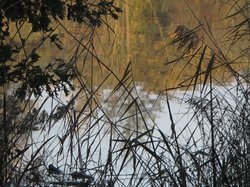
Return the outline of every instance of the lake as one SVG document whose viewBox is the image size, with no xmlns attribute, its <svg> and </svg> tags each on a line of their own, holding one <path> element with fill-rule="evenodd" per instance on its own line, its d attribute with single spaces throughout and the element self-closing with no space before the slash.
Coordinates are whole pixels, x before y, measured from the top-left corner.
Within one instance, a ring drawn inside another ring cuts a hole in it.
<svg viewBox="0 0 250 187">
<path fill-rule="evenodd" d="M 205 165 L 212 154 L 209 148 L 211 140 L 210 121 L 212 114 L 205 112 L 205 117 L 196 115 L 203 110 L 216 108 L 216 115 L 220 113 L 220 104 L 235 106 L 233 95 L 237 95 L 239 90 L 234 87 L 240 83 L 233 79 L 232 72 L 224 62 L 220 55 L 214 59 L 214 66 L 219 66 L 210 74 L 214 78 L 209 81 L 209 74 L 205 73 L 208 68 L 215 50 L 219 54 L 225 54 L 231 63 L 231 67 L 244 74 L 248 74 L 248 64 L 239 62 L 248 61 L 248 57 L 238 58 L 239 46 L 232 46 L 224 41 L 228 40 L 227 29 L 233 21 L 224 19 L 230 12 L 231 5 L 223 1 L 200 1 L 194 0 L 186 1 L 154 0 L 133 0 L 126 2 L 117 2 L 123 9 L 122 15 L 116 20 L 105 19 L 103 27 L 94 30 L 85 25 L 64 21 L 52 24 L 61 40 L 61 50 L 47 40 L 38 50 L 40 57 L 40 64 L 67 62 L 77 68 L 81 76 L 71 81 L 76 89 L 66 96 L 62 91 L 58 97 L 50 97 L 45 92 L 37 100 L 33 95 L 26 106 L 31 111 L 35 108 L 47 113 L 43 122 L 36 131 L 32 129 L 27 136 L 28 142 L 23 141 L 23 145 L 30 145 L 24 160 L 38 160 L 37 172 L 44 176 L 44 182 L 49 186 L 51 181 L 56 182 L 72 180 L 70 173 L 81 171 L 94 178 L 93 185 L 108 186 L 155 186 L 158 184 L 173 185 L 174 179 L 179 180 L 182 169 L 196 165 L 195 161 L 200 161 Z M 195 49 L 185 51 L 185 46 L 180 49 L 178 42 L 173 43 L 178 25 L 195 34 L 199 40 Z M 30 37 L 27 47 L 27 52 L 39 44 L 44 35 L 40 34 L 35 34 Z M 65 175 L 57 176 L 49 175 L 48 165 L 52 164 L 61 169 Z M 19 31 L 25 36 L 30 26 L 25 26 Z M 205 61 L 201 65 L 198 73 L 199 61 Z M 196 80 L 195 75 L 204 71 Z M 207 174 L 211 180 L 211 170 Z M 188 173 L 196 175 L 197 171 Z M 208 46 L 203 53 L 204 46 Z M 208 102 L 210 97 L 213 102 Z M 18 58 L 24 55 L 20 53 Z"/>
<path fill-rule="evenodd" d="M 87 80 L 91 80 L 97 87 L 105 78 L 111 69 L 118 77 L 122 76 L 130 61 L 131 62 L 133 78 L 136 83 L 143 85 L 143 90 L 150 93 L 155 92 L 159 92 L 167 88 L 169 89 L 177 87 L 185 80 L 194 75 L 199 58 L 200 51 L 197 55 L 197 59 L 192 63 L 187 63 L 190 54 L 189 53 L 184 61 L 178 61 L 168 64 L 172 61 L 181 57 L 182 52 L 177 50 L 178 44 L 170 45 L 174 38 L 176 28 L 181 25 L 185 25 L 190 30 L 197 28 L 198 24 L 197 34 L 201 41 L 198 47 L 207 44 L 211 49 L 216 49 L 215 44 L 209 39 L 210 35 L 202 31 L 202 26 L 207 32 L 210 30 L 215 41 L 224 46 L 225 53 L 227 54 L 228 48 L 225 41 L 228 39 L 226 28 L 230 26 L 231 22 L 225 18 L 230 12 L 230 5 L 224 1 L 213 2 L 205 0 L 201 2 L 193 0 L 189 2 L 189 8 L 184 1 L 180 1 L 176 2 L 160 0 L 156 2 L 149 0 L 142 3 L 137 0 L 119 5 L 123 8 L 123 12 L 118 20 L 113 21 L 109 20 L 104 21 L 109 27 L 105 26 L 94 31 L 83 25 L 66 21 L 61 22 L 63 27 L 56 23 L 54 33 L 58 35 L 61 39 L 62 50 L 59 50 L 49 42 L 45 42 L 38 51 L 41 55 L 41 62 L 55 62 L 55 58 L 69 63 L 72 59 L 77 60 L 78 68 Z M 229 79 L 230 76 L 225 68 L 218 68 L 214 73 L 217 79 Z M 113 88 L 117 81 L 111 76 L 103 83 L 105 88 Z M 39 40 L 44 36 L 36 34 L 31 36 L 30 45 L 35 46 L 39 44 Z M 239 48 L 236 48 L 227 55 L 231 58 L 235 59 Z M 92 54 L 96 55 L 100 61 L 110 68 L 109 71 L 97 61 L 92 59 Z M 234 65 L 239 69 L 244 69 L 244 64 L 239 65 L 238 60 Z M 27 27 L 23 27 L 23 34 L 28 31 Z M 82 41 L 82 45 L 78 45 L 78 41 Z"/>
</svg>

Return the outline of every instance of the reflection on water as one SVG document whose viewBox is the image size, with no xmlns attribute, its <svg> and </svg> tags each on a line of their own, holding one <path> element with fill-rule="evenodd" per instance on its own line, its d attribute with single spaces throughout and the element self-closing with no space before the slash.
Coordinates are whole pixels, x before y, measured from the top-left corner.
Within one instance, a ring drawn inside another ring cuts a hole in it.
<svg viewBox="0 0 250 187">
<path fill-rule="evenodd" d="M 65 28 L 74 36 L 66 34 L 64 28 L 59 26 L 56 32 L 62 40 L 63 51 L 58 49 L 47 41 L 38 51 L 41 56 L 41 63 L 52 62 L 56 59 L 72 62 L 76 62 L 85 80 L 75 80 L 76 91 L 68 97 L 63 97 L 59 100 L 48 99 L 44 108 L 54 116 L 63 112 L 65 107 L 70 107 L 70 112 L 66 111 L 63 119 L 53 120 L 51 116 L 47 126 L 40 131 L 33 132 L 30 142 L 40 142 L 34 145 L 37 149 L 48 138 L 53 137 L 49 144 L 44 146 L 47 152 L 43 154 L 45 160 L 62 165 L 68 166 L 69 170 L 81 168 L 91 168 L 93 172 L 98 172 L 93 168 L 104 169 L 111 166 L 104 165 L 110 157 L 109 152 L 116 153 L 123 147 L 129 146 L 123 139 L 133 140 L 137 136 L 139 141 L 144 142 L 143 132 L 150 133 L 151 128 L 159 127 L 166 135 L 171 136 L 172 132 L 169 109 L 158 93 L 162 90 L 176 86 L 181 82 L 194 74 L 196 70 L 196 63 L 200 60 L 195 58 L 193 63 L 189 62 L 189 53 L 184 60 L 166 65 L 170 61 L 181 56 L 181 52 L 177 50 L 177 45 L 169 45 L 173 39 L 176 26 L 185 25 L 190 29 L 195 28 L 200 22 L 204 24 L 205 29 L 212 29 L 217 42 L 223 39 L 221 30 L 227 23 L 222 20 L 222 15 L 227 12 L 227 6 L 219 3 L 215 4 L 207 0 L 201 2 L 195 0 L 189 1 L 195 17 L 183 1 L 157 0 L 148 0 L 142 1 L 134 0 L 126 4 L 122 4 L 124 12 L 122 18 L 115 22 L 108 22 L 112 29 L 108 28 L 101 28 L 96 31 L 89 29 L 84 25 L 74 24 L 64 21 Z M 185 115 L 187 111 L 184 104 L 175 103 L 173 98 L 170 98 L 171 111 L 177 124 L 176 131 L 180 133 L 191 117 Z M 222 68 L 217 70 L 214 76 L 223 79 L 228 73 Z M 185 133 L 189 136 L 195 127 L 190 125 Z M 37 38 L 42 36 L 38 36 L 29 44 L 33 46 L 37 45 Z M 202 31 L 198 29 L 197 34 L 206 41 Z M 70 104 L 70 99 L 77 95 L 75 102 Z M 210 47 L 215 47 L 213 43 L 206 42 Z M 122 164 L 117 160 L 117 169 Z M 93 59 L 94 54 L 99 60 Z M 180 92 L 176 92 L 176 98 Z M 153 135 L 158 139 L 159 135 Z M 107 145 L 108 142 L 114 145 Z M 76 40 L 81 41 L 81 45 Z"/>
<path fill-rule="evenodd" d="M 223 18 L 228 10 L 227 5 L 219 2 L 215 3 L 208 0 L 203 1 L 189 0 L 190 9 L 184 1 L 156 0 L 145 0 L 144 2 L 137 0 L 133 0 L 126 4 L 122 2 L 123 12 L 121 18 L 117 21 L 107 22 L 112 29 L 108 28 L 101 28 L 94 32 L 84 25 L 63 21 L 64 28 L 59 25 L 55 32 L 61 38 L 63 50 L 59 50 L 48 41 L 38 49 L 41 59 L 41 63 L 53 62 L 55 58 L 69 62 L 73 61 L 77 61 L 79 69 L 82 73 L 85 79 L 86 83 L 90 85 L 91 89 L 96 88 L 94 101 L 87 95 L 80 95 L 76 101 L 76 112 L 80 112 L 87 109 L 82 107 L 89 102 L 93 102 L 88 109 L 91 112 L 95 112 L 95 106 L 102 107 L 102 112 L 106 114 L 104 121 L 108 119 L 117 125 L 117 132 L 127 137 L 133 136 L 133 133 L 145 130 L 144 124 L 153 125 L 155 121 L 168 113 L 166 108 L 162 102 L 156 99 L 159 91 L 176 86 L 181 82 L 194 74 L 196 70 L 195 64 L 188 63 L 188 60 L 166 65 L 166 63 L 181 56 L 181 53 L 177 51 L 177 45 L 169 45 L 173 39 L 176 27 L 180 25 L 186 25 L 190 30 L 200 24 L 204 24 L 205 29 L 211 29 L 216 40 L 221 42 L 223 30 L 227 23 Z M 112 76 L 107 76 L 107 70 L 103 67 L 102 62 L 120 78 L 125 77 L 129 78 L 123 83 L 133 92 L 138 92 L 134 99 L 128 93 L 121 89 L 107 99 L 106 97 L 107 91 L 112 93 L 115 86 L 120 82 Z M 29 44 L 33 47 L 40 44 L 37 41 L 44 36 L 38 35 L 33 37 Z M 222 69 L 218 69 L 217 75 L 220 79 L 226 76 L 226 71 Z M 92 55 L 96 55 L 101 61 L 99 62 L 92 58 Z M 135 101 L 140 100 L 141 106 L 136 106 Z M 206 36 L 200 31 L 198 31 L 199 37 Z M 148 111 L 157 111 L 158 113 L 147 114 Z M 140 85 L 139 87 L 131 87 L 131 84 Z M 97 120 L 100 116 L 100 110 L 97 114 Z M 25 29 L 20 31 L 25 35 Z M 82 82 L 76 81 L 76 86 Z M 77 42 L 81 40 L 82 46 Z M 125 69 L 129 70 L 124 74 Z M 133 125 L 138 123 L 138 127 Z M 167 116 L 166 122 L 169 123 Z M 94 41 L 94 45 L 90 44 Z M 67 33 L 70 32 L 72 36 Z M 214 45 L 208 42 L 212 46 Z"/>
<path fill-rule="evenodd" d="M 97 86 L 100 84 L 107 75 L 105 70 L 100 63 L 93 60 L 90 54 L 94 54 L 116 74 L 122 76 L 128 63 L 132 61 L 132 70 L 134 82 L 143 83 L 143 90 L 150 92 L 160 91 L 164 89 L 176 86 L 181 82 L 191 76 L 194 75 L 199 58 L 193 59 L 193 63 L 187 63 L 189 60 L 188 56 L 184 61 L 178 61 L 175 63 L 166 65 L 166 63 L 181 56 L 181 51 L 177 52 L 177 45 L 169 45 L 173 39 L 176 27 L 180 25 L 185 25 L 190 29 L 195 29 L 199 24 L 207 30 L 211 29 L 213 36 L 218 43 L 223 44 L 225 28 L 229 23 L 223 19 L 228 12 L 229 8 L 227 4 L 220 1 L 215 3 L 207 0 L 203 1 L 198 1 L 194 0 L 188 1 L 190 8 L 186 5 L 185 1 L 174 2 L 169 0 L 157 0 L 159 1 L 147 0 L 143 2 L 137 0 L 126 3 L 121 3 L 124 12 L 118 21 L 107 21 L 111 29 L 107 28 L 101 28 L 94 32 L 82 25 L 65 21 L 61 23 L 66 26 L 63 28 L 59 25 L 55 32 L 58 34 L 62 41 L 63 50 L 58 50 L 55 46 L 48 42 L 39 49 L 42 63 L 52 62 L 55 58 L 70 61 L 76 60 L 81 71 L 86 78 Z M 213 48 L 214 44 L 208 40 L 206 34 L 201 29 L 198 33 L 199 37 L 207 44 Z M 112 76 L 104 82 L 106 88 L 112 88 L 117 82 Z M 225 69 L 220 68 L 215 73 L 221 80 L 227 76 Z M 33 47 L 40 36 L 34 36 L 33 41 L 30 42 Z M 71 36 L 64 30 L 65 28 L 73 35 Z M 77 40 L 82 42 L 83 45 L 78 45 Z M 95 42 L 92 46 L 90 41 Z"/>
<path fill-rule="evenodd" d="M 117 123 L 126 121 L 125 127 L 122 132 L 129 136 L 129 132 L 126 132 L 126 128 L 132 131 L 135 120 L 141 121 L 146 119 L 137 119 L 133 117 L 133 113 L 144 112 L 146 111 L 137 111 L 137 107 L 130 98 L 124 95 L 122 90 L 109 98 L 108 102 L 101 98 L 104 90 L 112 90 L 119 82 L 115 76 L 108 75 L 103 63 L 120 78 L 128 76 L 128 80 L 125 85 L 129 87 L 130 84 L 140 84 L 140 92 L 137 96 L 153 105 L 154 101 L 151 97 L 151 93 L 157 93 L 162 90 L 176 86 L 181 82 L 194 74 L 196 70 L 196 63 L 200 58 L 194 59 L 192 64 L 188 59 L 165 65 L 170 61 L 181 56 L 181 53 L 177 51 L 177 45 L 169 45 L 173 39 L 176 27 L 180 25 L 185 25 L 190 29 L 196 28 L 200 24 L 206 29 L 212 29 L 214 39 L 219 42 L 223 41 L 222 33 L 228 22 L 222 19 L 227 13 L 229 7 L 220 1 L 215 3 L 209 0 L 199 1 L 194 0 L 188 1 L 190 8 L 184 1 L 156 0 L 148 0 L 142 1 L 138 0 L 134 0 L 127 3 L 121 3 L 124 12 L 118 21 L 106 22 L 111 27 L 99 28 L 96 32 L 83 25 L 66 21 L 62 22 L 63 27 L 55 23 L 54 26 L 58 28 L 55 31 L 61 39 L 63 49 L 59 50 L 49 42 L 46 42 L 37 50 L 41 57 L 40 63 L 46 63 L 55 61 L 55 59 L 71 62 L 76 61 L 79 68 L 85 79 L 86 83 L 92 88 L 99 87 L 96 91 L 97 99 L 101 99 L 100 103 L 103 103 L 103 109 L 110 118 Z M 38 41 L 45 37 L 40 34 L 34 34 L 29 41 L 29 45 L 33 47 L 39 45 Z M 222 79 L 226 77 L 227 73 L 222 67 L 215 72 L 215 76 Z M 75 104 L 81 106 L 87 100 L 82 98 Z M 154 110 L 161 111 L 162 107 L 158 102 L 158 106 L 154 104 Z M 200 29 L 198 32 L 199 38 L 207 37 Z M 24 36 L 26 33 L 25 28 L 20 30 Z M 154 121 L 156 117 L 153 113 L 150 120 Z M 100 61 L 93 59 L 94 54 Z M 215 44 L 207 42 L 211 47 Z M 76 81 L 76 86 L 81 83 Z M 126 74 L 123 72 L 127 69 Z M 94 45 L 90 45 L 93 41 Z"/>
<path fill-rule="evenodd" d="M 125 152 L 119 154 L 119 150 L 129 145 L 124 140 L 137 138 L 142 136 L 138 141 L 147 142 L 147 136 L 143 137 L 144 132 L 152 129 L 157 118 L 161 129 L 170 136 L 171 132 L 169 129 L 170 125 L 167 119 L 165 104 L 159 96 L 155 94 L 149 94 L 143 91 L 141 86 L 136 86 L 129 94 L 122 89 L 112 94 L 112 90 L 103 90 L 92 100 L 93 104 L 86 106 L 83 105 L 88 103 L 88 96 L 83 94 L 79 96 L 79 101 L 72 104 L 71 109 L 63 118 L 56 120 L 50 118 L 47 125 L 38 131 L 33 131 L 29 143 L 33 145 L 32 149 L 37 150 L 45 141 L 53 137 L 42 149 L 47 150 L 38 154 L 45 161 L 47 165 L 51 163 L 55 164 L 61 168 L 65 173 L 69 173 L 80 168 L 87 168 L 88 173 L 97 178 L 101 175 L 101 170 L 105 170 L 105 166 L 109 156 L 110 142 L 112 138 L 112 148 L 114 163 L 112 170 L 118 171 L 122 164 L 122 159 L 115 159 L 125 156 Z M 62 106 L 67 106 L 71 98 L 78 93 L 78 89 L 73 94 L 66 97 L 62 94 L 61 100 L 49 98 L 43 107 L 50 115 L 54 116 L 61 110 Z M 121 171 L 121 175 L 127 176 L 134 169 L 129 165 Z M 33 151 L 25 153 L 28 160 L 32 155 Z M 42 98 L 37 104 L 38 107 L 44 102 Z M 174 112 L 176 112 L 177 105 L 171 102 L 174 106 Z M 137 149 L 137 155 L 141 154 L 141 150 Z M 46 170 L 45 166 L 42 166 L 43 170 Z M 46 98 L 46 94 L 43 94 L 44 98 Z M 138 94 L 142 97 L 138 98 Z"/>
</svg>

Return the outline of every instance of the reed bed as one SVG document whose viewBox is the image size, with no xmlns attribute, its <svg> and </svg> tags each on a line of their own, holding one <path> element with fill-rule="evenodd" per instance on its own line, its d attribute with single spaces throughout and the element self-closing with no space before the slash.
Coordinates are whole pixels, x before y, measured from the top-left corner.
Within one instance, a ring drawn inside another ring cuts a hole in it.
<svg viewBox="0 0 250 187">
<path fill-rule="evenodd" d="M 176 36 L 171 45 L 177 45 L 181 58 L 170 63 L 189 63 L 196 67 L 196 73 L 179 84 L 177 88 L 185 89 L 179 101 L 183 107 L 188 107 L 185 115 L 189 115 L 190 120 L 180 124 L 175 119 L 171 105 L 172 88 L 159 92 L 155 102 L 164 98 L 168 111 L 169 121 L 165 123 L 171 130 L 170 135 L 159 128 L 153 117 L 154 103 L 148 104 L 147 98 L 143 98 L 140 88 L 134 80 L 133 73 L 133 62 L 128 63 L 122 76 L 118 76 L 103 62 L 98 57 L 93 43 L 94 31 L 88 33 L 88 41 L 84 41 L 72 36 L 78 44 L 66 63 L 74 76 L 74 80 L 70 80 L 68 86 L 62 85 L 62 89 L 70 91 L 56 91 L 57 95 L 43 90 L 41 95 L 32 93 L 21 100 L 18 94 L 9 94 L 7 87 L 3 87 L 3 94 L 1 106 L 1 140 L 2 144 L 0 152 L 1 185 L 6 186 L 98 186 L 102 187 L 121 186 L 222 186 L 250 186 L 250 138 L 249 111 L 250 107 L 249 98 L 249 75 L 243 71 L 236 71 L 233 65 L 245 58 L 249 64 L 249 1 L 242 1 L 232 3 L 232 12 L 224 19 L 232 19 L 241 20 L 227 29 L 226 40 L 230 45 L 225 51 L 214 38 L 209 26 L 197 20 L 198 28 L 188 30 L 186 26 L 178 27 L 176 31 Z M 216 69 L 224 66 L 230 74 L 231 83 L 227 84 L 215 78 Z M 81 55 L 85 57 L 83 64 L 88 64 L 90 79 L 79 73 L 75 67 Z M 234 60 L 227 57 L 227 53 L 242 43 L 247 44 Z M 96 65 L 104 72 L 108 72 L 97 86 L 94 80 Z M 111 78 L 116 80 L 116 85 L 112 88 L 107 89 L 105 85 Z M 196 33 L 201 30 L 210 41 L 206 41 Z M 212 41 L 213 47 L 209 45 Z"/>
</svg>

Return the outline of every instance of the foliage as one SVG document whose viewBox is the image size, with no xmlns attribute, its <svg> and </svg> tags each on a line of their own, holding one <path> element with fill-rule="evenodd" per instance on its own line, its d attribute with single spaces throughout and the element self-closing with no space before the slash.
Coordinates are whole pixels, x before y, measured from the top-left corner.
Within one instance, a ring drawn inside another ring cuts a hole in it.
<svg viewBox="0 0 250 187">
<path fill-rule="evenodd" d="M 60 85 L 65 92 L 68 92 L 67 85 L 72 88 L 70 81 L 77 74 L 77 70 L 72 70 L 73 65 L 69 68 L 66 63 L 61 63 L 49 64 L 43 68 L 36 64 L 40 59 L 35 47 L 30 54 L 26 54 L 22 60 L 18 61 L 14 58 L 21 50 L 25 50 L 24 48 L 28 39 L 25 39 L 20 36 L 21 46 L 14 45 L 13 42 L 9 42 L 10 30 L 14 29 L 9 27 L 11 22 L 21 25 L 27 22 L 31 24 L 32 30 L 30 34 L 37 32 L 47 33 L 47 36 L 44 40 L 48 39 L 58 47 L 61 49 L 59 37 L 55 34 L 52 34 L 53 30 L 50 23 L 65 19 L 66 17 L 70 20 L 88 25 L 94 28 L 102 25 L 104 16 L 110 16 L 115 19 L 117 19 L 121 9 L 115 6 L 114 0 L 110 1 L 103 1 L 92 3 L 84 0 L 70 1 L 65 1 L 57 0 L 53 1 L 47 0 L 42 0 L 36 1 L 30 0 L 20 1 L 11 0 L 1 2 L 0 19 L 0 35 L 1 39 L 0 52 L 1 57 L 0 72 L 1 70 L 0 80 L 1 86 L 9 82 L 21 82 L 21 86 L 18 91 L 18 92 L 22 98 L 28 93 L 34 92 L 35 95 L 41 95 L 43 89 L 50 94 L 60 92 Z M 53 91 L 51 87 L 52 85 L 58 88 Z M 18 33 L 21 27 L 17 26 L 17 31 Z M 70 69 L 70 71 L 64 71 L 64 69 Z"/>
<path fill-rule="evenodd" d="M 46 140 L 44 144 L 40 146 L 36 152 L 33 152 L 31 157 L 24 165 L 25 155 L 33 145 L 28 143 L 31 133 L 35 130 L 43 128 L 48 124 L 49 114 L 40 108 L 35 107 L 38 98 L 46 94 L 51 98 L 57 98 L 62 92 L 67 95 L 76 88 L 71 82 L 80 74 L 76 67 L 75 61 L 58 60 L 56 56 L 53 62 L 47 63 L 41 62 L 38 50 L 47 40 L 54 44 L 58 49 L 62 49 L 60 38 L 55 33 L 55 23 L 60 23 L 65 19 L 83 24 L 92 31 L 104 24 L 106 17 L 110 17 L 114 19 L 118 19 L 118 14 L 121 13 L 121 9 L 115 5 L 115 0 L 88 1 L 84 0 L 69 1 L 59 0 L 4 0 L 0 2 L 0 68 L 1 104 L 0 131 L 1 129 L 0 139 L 2 143 L 0 157 L 0 185 L 5 186 L 14 183 L 18 187 L 26 174 L 34 176 L 30 178 L 33 186 L 37 176 L 36 169 L 40 167 L 41 161 L 37 163 L 39 151 L 43 148 L 50 139 Z M 36 47 L 34 45 L 32 50 L 26 49 L 31 36 L 39 33 L 43 36 Z M 28 35 L 21 33 L 24 26 L 31 29 Z M 10 94 L 8 88 L 13 85 L 14 95 Z M 31 99 L 35 96 L 36 99 Z"/>
<path fill-rule="evenodd" d="M 26 40 L 23 40 L 21 47 L 14 44 L 8 45 L 3 40 L 1 50 L 6 56 L 0 56 L 3 63 L 1 80 L 4 90 L 2 105 L 3 114 L 0 119 L 1 141 L 5 142 L 0 154 L 1 185 L 30 186 L 66 186 L 70 185 L 81 186 L 98 186 L 102 187 L 123 186 L 249 186 L 249 180 L 249 92 L 249 76 L 235 70 L 233 64 L 241 61 L 243 56 L 246 57 L 249 46 L 243 44 L 242 51 L 236 58 L 230 59 L 226 51 L 232 51 L 241 43 L 248 44 L 249 25 L 248 24 L 249 2 L 244 0 L 235 2 L 227 19 L 235 18 L 236 24 L 229 28 L 228 35 L 229 48 L 225 51 L 214 38 L 210 25 L 197 20 L 198 26 L 194 29 L 183 25 L 177 28 L 175 37 L 171 45 L 176 45 L 181 58 L 175 59 L 165 65 L 177 63 L 191 64 L 196 70 L 194 74 L 179 84 L 176 88 L 186 89 L 179 101 L 182 108 L 188 107 L 186 113 L 190 118 L 178 121 L 173 116 L 174 110 L 171 106 L 171 90 L 167 89 L 161 92 L 155 101 L 144 95 L 135 81 L 133 73 L 133 62 L 128 63 L 122 76 L 115 74 L 112 69 L 98 58 L 92 39 L 95 27 L 99 27 L 102 22 L 101 16 L 109 15 L 116 18 L 112 13 L 116 8 L 107 8 L 114 4 L 102 1 L 94 5 L 86 1 L 75 1 L 67 6 L 59 6 L 60 1 L 29 1 L 34 4 L 38 2 L 47 3 L 43 15 L 48 15 L 47 19 L 54 19 L 60 22 L 66 14 L 69 19 L 81 22 L 89 26 L 91 31 L 82 37 L 91 45 L 86 45 L 73 36 L 78 45 L 73 57 L 84 56 L 84 64 L 89 64 L 91 68 L 87 69 L 91 75 L 90 80 L 77 72 L 76 65 L 78 58 L 73 58 L 67 63 L 63 60 L 55 59 L 55 62 L 41 67 L 37 63 L 40 58 L 38 52 L 34 50 L 22 60 L 16 60 L 15 55 L 24 47 Z M 161 95 L 165 98 L 169 119 L 166 124 L 171 134 L 165 132 L 157 126 L 152 112 Z M 220 66 L 225 66 L 233 81 L 228 85 L 218 81 L 214 75 Z M 8 97 L 5 86 L 8 81 L 17 82 L 21 80 L 21 85 L 17 92 L 19 97 Z M 53 34 L 53 30 L 43 28 L 51 22 L 46 21 L 33 27 L 45 33 L 45 38 L 60 43 Z M 104 71 L 108 73 L 98 85 L 94 84 L 95 63 Z M 110 90 L 101 91 L 110 76 L 116 80 L 116 85 Z M 76 78 L 78 87 L 72 92 L 67 92 L 68 86 L 73 87 L 71 79 Z M 31 21 L 28 15 L 24 16 L 9 13 L 14 21 L 18 18 Z M 1 36 L 5 41 L 8 35 L 3 28 Z M 18 11 L 25 12 L 25 0 Z M 35 126 L 39 126 L 39 131 L 34 131 Z M 87 11 L 79 12 L 79 7 Z M 24 143 L 17 145 L 24 138 Z M 45 89 L 48 95 L 42 94 Z M 35 93 L 36 97 L 32 97 L 31 93 Z M 199 37 L 200 32 L 205 35 Z M 6 25 L 3 20 L 2 25 Z"/>
</svg>

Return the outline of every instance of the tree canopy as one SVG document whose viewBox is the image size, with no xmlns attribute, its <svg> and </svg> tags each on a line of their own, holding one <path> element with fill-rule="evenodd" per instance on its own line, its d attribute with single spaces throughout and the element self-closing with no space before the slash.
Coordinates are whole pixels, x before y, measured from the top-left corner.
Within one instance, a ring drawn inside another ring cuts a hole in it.
<svg viewBox="0 0 250 187">
<path fill-rule="evenodd" d="M 36 95 L 41 95 L 42 91 L 45 90 L 51 95 L 55 94 L 62 88 L 67 93 L 67 85 L 73 88 L 69 81 L 74 77 L 77 71 L 73 70 L 70 68 L 66 68 L 67 64 L 62 62 L 55 64 L 49 63 L 43 68 L 35 63 L 39 61 L 40 57 L 35 48 L 30 54 L 26 54 L 25 58 L 17 61 L 14 57 L 16 55 L 23 49 L 26 43 L 26 39 L 20 36 L 21 42 L 21 46 L 16 45 L 12 42 L 13 38 L 10 38 L 11 23 L 15 23 L 17 30 L 25 23 L 29 23 L 32 28 L 32 32 L 41 32 L 46 34 L 46 38 L 44 40 L 48 39 L 59 48 L 61 49 L 59 36 L 53 33 L 52 23 L 67 19 L 71 21 L 85 24 L 93 28 L 100 27 L 104 22 L 104 17 L 109 16 L 115 19 L 118 19 L 118 15 L 121 11 L 121 9 L 115 5 L 115 0 L 109 0 L 90 1 L 82 0 L 17 0 L 1 0 L 0 5 L 0 83 L 1 86 L 9 82 L 21 82 L 21 86 L 17 91 L 18 95 L 23 98 L 27 93 L 31 91 Z M 53 90 L 51 87 L 53 85 Z"/>
</svg>

